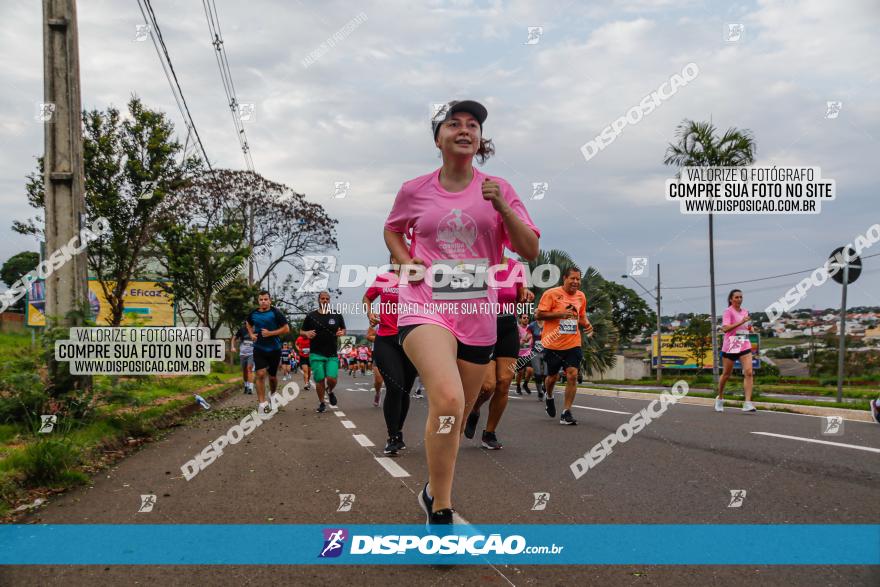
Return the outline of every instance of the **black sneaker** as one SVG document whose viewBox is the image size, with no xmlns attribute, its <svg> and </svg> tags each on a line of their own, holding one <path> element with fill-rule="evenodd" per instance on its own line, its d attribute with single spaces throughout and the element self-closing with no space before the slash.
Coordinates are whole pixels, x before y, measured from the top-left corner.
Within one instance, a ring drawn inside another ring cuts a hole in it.
<svg viewBox="0 0 880 587">
<path fill-rule="evenodd" d="M 386 455 L 397 455 L 398 449 L 395 436 L 388 437 L 388 439 L 384 448 L 383 453 Z"/>
<path fill-rule="evenodd" d="M 504 447 L 498 440 L 494 432 L 489 432 L 484 430 L 482 436 L 482 447 L 491 450 L 498 450 Z"/>
<path fill-rule="evenodd" d="M 427 494 L 427 482 L 418 496 L 419 503 L 426 515 L 426 526 L 437 525 L 449 525 L 453 524 L 453 514 L 454 510 L 448 508 L 440 510 L 436 512 L 432 512 L 433 498 L 429 498 Z"/>
<path fill-rule="evenodd" d="M 474 436 L 476 428 L 480 418 L 480 414 L 477 410 L 476 412 L 472 411 L 467 418 L 466 425 L 464 430 L 464 434 L 468 439 L 472 439 Z"/>
<path fill-rule="evenodd" d="M 562 425 L 577 425 L 577 420 L 573 418 L 572 414 L 571 414 L 570 410 L 564 410 L 561 415 L 559 423 Z"/>
<path fill-rule="evenodd" d="M 522 391 L 521 386 L 518 385 L 516 391 L 517 395 L 523 395 Z"/>
<path fill-rule="evenodd" d="M 304 389 L 307 391 L 310 391 L 311 389 L 310 384 L 306 384 Z"/>
<path fill-rule="evenodd" d="M 538 401 L 542 401 L 544 398 L 544 393 L 542 389 L 538 389 L 538 393 L 537 397 Z"/>
<path fill-rule="evenodd" d="M 326 411 L 326 404 L 323 402 L 321 402 L 316 410 L 317 413 L 322 413 Z"/>
<path fill-rule="evenodd" d="M 328 394 L 329 398 L 329 402 L 331 406 L 336 406 L 337 404 L 337 400 L 336 396 L 334 392 L 330 391 Z"/>
<path fill-rule="evenodd" d="M 397 434 L 395 438 L 396 446 L 398 450 L 402 450 L 407 448 L 406 445 L 403 440 L 402 432 Z"/>
<path fill-rule="evenodd" d="M 548 395 L 545 400 L 545 410 L 548 415 L 552 418 L 556 416 L 556 412 L 555 401 L 553 397 Z"/>
<path fill-rule="evenodd" d="M 525 393 L 531 395 L 532 392 L 531 391 L 527 383 L 523 385 L 523 391 L 527 392 Z"/>
</svg>

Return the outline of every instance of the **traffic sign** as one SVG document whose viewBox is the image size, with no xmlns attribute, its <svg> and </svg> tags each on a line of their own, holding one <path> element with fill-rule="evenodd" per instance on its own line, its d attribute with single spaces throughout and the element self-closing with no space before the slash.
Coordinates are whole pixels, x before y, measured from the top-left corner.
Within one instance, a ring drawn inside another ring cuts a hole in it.
<svg viewBox="0 0 880 587">
<path fill-rule="evenodd" d="M 862 262 L 860 257 L 858 257 L 852 247 L 846 247 L 848 253 L 844 253 L 844 247 L 837 247 L 831 254 L 829 258 L 830 264 L 829 269 L 834 268 L 839 268 L 836 272 L 831 275 L 832 279 L 838 283 L 843 285 L 844 273 L 844 266 L 841 262 L 849 265 L 846 273 L 848 278 L 847 284 L 851 284 L 857 280 L 862 270 Z M 839 259 L 836 257 L 840 255 Z"/>
</svg>

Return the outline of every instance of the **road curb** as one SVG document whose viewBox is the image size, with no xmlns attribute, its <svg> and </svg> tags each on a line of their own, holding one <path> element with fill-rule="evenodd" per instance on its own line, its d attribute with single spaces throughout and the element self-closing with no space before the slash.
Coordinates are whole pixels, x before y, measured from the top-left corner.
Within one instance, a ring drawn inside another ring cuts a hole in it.
<svg viewBox="0 0 880 587">
<path fill-rule="evenodd" d="M 771 409 L 771 410 L 782 409 L 799 414 L 815 416 L 842 416 L 845 420 L 870 422 L 874 421 L 869 411 L 819 406 L 813 406 L 755 401 L 754 405 L 758 408 Z M 613 390 L 594 388 L 586 388 L 580 387 L 577 392 L 589 395 L 595 395 L 603 397 L 617 397 L 635 399 L 656 399 L 661 394 L 640 392 L 625 390 Z M 685 397 L 678 401 L 685 404 L 714 406 L 714 399 L 698 397 Z M 742 401 L 726 399 L 726 403 L 741 407 Z"/>
</svg>

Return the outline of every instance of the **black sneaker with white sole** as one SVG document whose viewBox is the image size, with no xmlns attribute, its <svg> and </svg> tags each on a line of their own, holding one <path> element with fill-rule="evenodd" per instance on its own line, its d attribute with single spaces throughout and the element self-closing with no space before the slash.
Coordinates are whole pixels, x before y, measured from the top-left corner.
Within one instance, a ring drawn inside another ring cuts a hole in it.
<svg viewBox="0 0 880 587">
<path fill-rule="evenodd" d="M 494 432 L 489 432 L 484 430 L 482 436 L 482 447 L 491 450 L 498 450 L 504 447 L 498 440 Z"/>
<path fill-rule="evenodd" d="M 405 444 L 403 438 L 402 433 L 403 432 L 399 433 L 394 437 L 397 449 L 402 450 L 407 448 Z"/>
<path fill-rule="evenodd" d="M 472 411 L 467 418 L 466 425 L 464 430 L 464 434 L 468 439 L 472 439 L 474 437 L 476 428 L 480 418 L 480 414 L 479 411 Z"/>
<path fill-rule="evenodd" d="M 521 386 L 517 386 L 516 393 L 516 394 L 521 396 L 523 394 L 522 391 Z"/>
<path fill-rule="evenodd" d="M 398 449 L 395 436 L 388 437 L 388 439 L 384 448 L 383 453 L 386 455 L 397 455 Z"/>
<path fill-rule="evenodd" d="M 326 411 L 326 404 L 323 402 L 321 402 L 316 410 L 317 413 L 322 413 Z"/>
<path fill-rule="evenodd" d="M 545 400 L 545 410 L 548 415 L 552 418 L 556 417 L 556 412 L 555 401 L 553 397 L 547 396 Z"/>
<path fill-rule="evenodd" d="M 570 410 L 564 410 L 561 415 L 559 421 L 561 425 L 576 425 L 577 421 L 571 414 Z"/>
<path fill-rule="evenodd" d="M 434 500 L 428 496 L 427 491 L 427 482 L 418 496 L 419 503 L 426 515 L 426 526 L 437 525 L 449 525 L 453 524 L 453 516 L 454 510 L 449 508 L 443 509 L 433 513 L 432 509 Z"/>
<path fill-rule="evenodd" d="M 337 400 L 336 396 L 334 392 L 330 391 L 328 394 L 329 402 L 331 406 L 336 406 L 337 404 Z"/>
</svg>

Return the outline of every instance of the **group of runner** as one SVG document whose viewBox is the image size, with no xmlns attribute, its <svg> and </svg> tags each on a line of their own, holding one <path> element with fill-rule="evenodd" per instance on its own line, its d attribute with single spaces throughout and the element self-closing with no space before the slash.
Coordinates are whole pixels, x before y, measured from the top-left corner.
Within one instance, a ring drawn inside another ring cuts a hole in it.
<svg viewBox="0 0 880 587">
<path fill-rule="evenodd" d="M 500 177 L 486 175 L 472 165 L 475 158 L 481 163 L 494 153 L 493 143 L 481 134 L 488 111 L 475 101 L 451 102 L 432 120 L 433 139 L 443 161 L 441 168 L 402 184 L 383 229 L 393 269 L 378 276 L 361 299 L 371 327 L 372 358 L 366 346 L 353 347 L 343 358 L 353 376 L 356 369 L 364 375 L 370 358 L 374 364 L 374 404 L 379 406 L 382 383 L 387 391 L 382 406 L 388 437 L 383 453 L 393 456 L 406 448 L 403 432 L 415 379 L 427 390 L 428 412 L 424 436 L 428 478 L 417 498 L 429 524 L 453 524 L 452 490 L 461 433 L 472 439 L 481 418 L 482 405 L 489 404 L 481 446 L 494 450 L 502 448 L 497 431 L 508 400 L 508 389 L 516 376 L 517 393 L 532 393 L 527 384 L 532 380 L 548 417 L 557 417 L 554 388 L 562 373 L 565 391 L 559 423 L 570 426 L 578 423 L 571 412 L 583 359 L 581 335 L 592 336 L 592 326 L 586 316 L 587 300 L 581 289 L 581 271 L 575 267 L 564 269 L 562 285 L 543 292 L 533 321 L 508 309 L 535 299 L 528 288 L 523 263 L 503 256 L 507 249 L 528 260 L 538 255 L 540 233 L 512 186 Z M 319 412 L 338 403 L 334 393 L 341 357 L 337 355 L 337 338 L 346 334 L 344 317 L 330 311 L 330 293 L 319 293 L 318 309 L 306 315 L 295 347 L 305 351 L 304 376 L 308 386 L 307 368 L 312 367 Z M 285 316 L 270 306 L 269 295 L 261 291 L 259 308 L 249 315 L 244 326 L 253 344 L 253 364 L 257 372 L 256 388 L 261 410 L 266 404 L 262 379 L 267 376 L 274 391 L 281 346 L 278 337 L 289 330 Z M 749 344 L 739 331 L 749 320 L 731 291 L 731 306 L 725 314 L 725 367 L 719 399 L 735 358 L 742 359 L 746 376 L 746 406 L 751 406 Z M 480 270 L 501 265 L 505 270 L 495 274 L 495 286 L 473 278 Z M 450 283 L 436 284 L 430 271 L 446 268 L 456 276 Z M 487 303 L 503 309 L 497 316 L 476 311 Z M 398 308 L 398 312 L 373 313 L 372 304 L 377 298 L 383 308 Z"/>
</svg>

